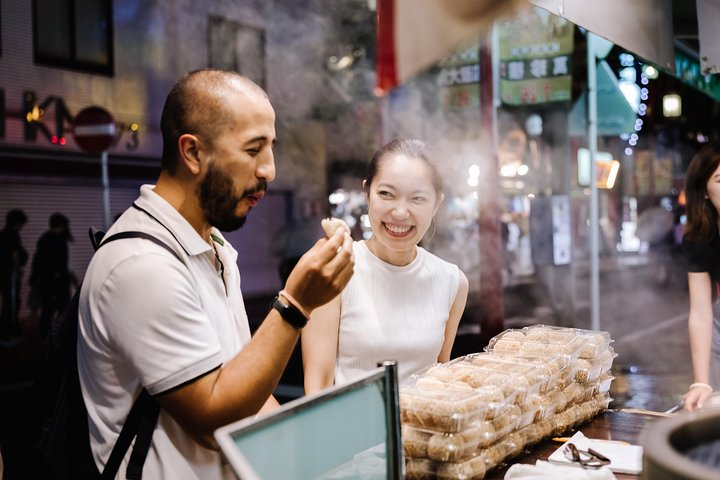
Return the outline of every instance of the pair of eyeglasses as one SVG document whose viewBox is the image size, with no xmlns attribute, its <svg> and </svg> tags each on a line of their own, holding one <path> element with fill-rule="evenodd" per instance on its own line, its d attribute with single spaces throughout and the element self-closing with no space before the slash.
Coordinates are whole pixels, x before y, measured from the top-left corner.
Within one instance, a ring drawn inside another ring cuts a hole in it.
<svg viewBox="0 0 720 480">
<path fill-rule="evenodd" d="M 578 449 L 573 443 L 567 443 L 563 451 L 565 457 L 574 463 L 579 463 L 582 467 L 591 468 L 599 468 L 603 466 L 608 465 L 611 463 L 610 459 L 598 452 L 590 448 L 587 451 Z"/>
</svg>

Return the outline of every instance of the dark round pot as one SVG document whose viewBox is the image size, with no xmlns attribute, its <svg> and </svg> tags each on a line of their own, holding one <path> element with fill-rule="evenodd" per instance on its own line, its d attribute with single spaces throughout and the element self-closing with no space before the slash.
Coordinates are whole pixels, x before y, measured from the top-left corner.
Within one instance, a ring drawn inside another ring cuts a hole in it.
<svg viewBox="0 0 720 480">
<path fill-rule="evenodd" d="M 644 447 L 642 480 L 720 480 L 720 407 L 714 407 L 695 412 L 682 413 L 674 417 L 657 420 L 642 432 L 640 442 Z"/>
</svg>

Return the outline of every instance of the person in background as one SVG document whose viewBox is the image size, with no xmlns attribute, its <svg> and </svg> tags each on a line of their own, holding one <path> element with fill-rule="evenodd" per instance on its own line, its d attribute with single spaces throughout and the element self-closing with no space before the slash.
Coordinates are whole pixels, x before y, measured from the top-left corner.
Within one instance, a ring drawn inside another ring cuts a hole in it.
<svg viewBox="0 0 720 480">
<path fill-rule="evenodd" d="M 468 293 L 468 280 L 458 267 L 442 260 L 418 245 L 430 227 L 443 198 L 441 178 L 431 160 L 428 147 L 418 139 L 397 139 L 383 146 L 371 159 L 368 176 L 363 183 L 373 235 L 366 241 L 356 241 L 353 245 L 356 261 L 354 276 L 341 294 L 315 312 L 311 324 L 302 332 L 302 345 L 305 391 L 309 394 L 335 384 L 343 384 L 376 367 L 377 362 L 390 359 L 398 361 L 400 382 L 412 373 L 436 362 L 448 362 Z"/>
<path fill-rule="evenodd" d="M 13 209 L 7 212 L 5 225 L 0 235 L 0 337 L 4 340 L 9 340 L 19 335 L 19 324 L 18 320 L 20 301 L 20 290 L 23 267 L 27 263 L 28 255 L 22 244 L 20 233 L 28 219 L 23 210 Z"/>
<path fill-rule="evenodd" d="M 687 171 L 685 180 L 687 222 L 683 239 L 683 252 L 688 275 L 690 309 L 688 321 L 690 342 L 694 379 L 684 397 L 684 408 L 691 411 L 701 407 L 707 402 L 714 390 L 720 383 L 720 313 L 717 300 L 718 282 L 720 282 L 720 236 L 719 232 L 720 192 L 720 143 L 710 143 L 701 148 L 692 159 Z"/>
<path fill-rule="evenodd" d="M 71 294 L 71 287 L 77 287 L 77 280 L 69 265 L 69 253 L 68 242 L 73 241 L 69 219 L 61 213 L 53 213 L 49 219 L 49 229 L 39 238 L 33 258 L 29 282 L 31 287 L 31 298 L 36 298 L 33 305 L 41 307 L 40 322 L 40 338 L 44 337 L 48 330 L 52 319 L 63 312 L 70 300 Z"/>
<path fill-rule="evenodd" d="M 87 410 L 92 452 L 97 466 L 102 471 L 135 399 L 143 388 L 160 404 L 160 413 L 143 470 L 144 479 L 216 480 L 231 476 L 223 465 L 212 434 L 218 427 L 279 406 L 272 395 L 310 313 L 339 294 L 353 273 L 352 239 L 341 232 L 330 238 L 321 237 L 299 261 L 252 339 L 240 287 L 241 281 L 236 261 L 239 254 L 220 232 L 240 229 L 250 211 L 263 199 L 268 183 L 275 178 L 273 147 L 275 140 L 275 114 L 266 93 L 248 78 L 234 72 L 209 69 L 190 72 L 177 82 L 167 97 L 161 116 L 163 147 L 161 171 L 156 185 L 142 185 L 139 197 L 108 230 L 107 236 L 130 230 L 145 231 L 168 245 L 182 261 L 160 246 L 142 238 L 130 238 L 108 243 L 97 251 L 88 267 L 79 298 L 78 371 Z M 116 477 L 125 479 L 129 451 Z"/>
<path fill-rule="evenodd" d="M 278 272 L 280 280 L 284 284 L 300 258 L 312 247 L 316 240 L 324 234 L 321 224 L 323 216 L 320 202 L 313 200 L 305 200 L 302 205 L 302 217 L 293 219 L 276 232 L 271 243 L 271 253 L 279 259 Z"/>
</svg>

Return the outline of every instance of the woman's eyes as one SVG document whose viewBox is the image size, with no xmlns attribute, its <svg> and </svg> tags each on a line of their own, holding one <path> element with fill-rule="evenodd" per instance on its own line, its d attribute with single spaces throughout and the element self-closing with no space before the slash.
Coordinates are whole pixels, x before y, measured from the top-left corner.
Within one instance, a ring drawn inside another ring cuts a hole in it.
<svg viewBox="0 0 720 480">
<path fill-rule="evenodd" d="M 394 196 L 391 192 L 382 190 L 377 192 L 377 195 L 382 198 L 389 199 L 395 198 L 394 197 Z M 410 198 L 411 201 L 415 203 L 425 203 L 428 201 L 427 197 L 421 196 L 415 196 Z"/>
</svg>

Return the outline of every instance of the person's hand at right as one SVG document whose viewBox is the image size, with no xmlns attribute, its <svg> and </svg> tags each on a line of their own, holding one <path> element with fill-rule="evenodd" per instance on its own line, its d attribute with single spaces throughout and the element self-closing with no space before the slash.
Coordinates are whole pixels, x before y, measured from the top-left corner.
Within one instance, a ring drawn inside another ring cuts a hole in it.
<svg viewBox="0 0 720 480">
<path fill-rule="evenodd" d="M 710 385 L 702 383 L 691 384 L 689 391 L 688 391 L 683 398 L 684 404 L 684 409 L 688 411 L 693 411 L 703 407 L 714 391 Z"/>
<path fill-rule="evenodd" d="M 318 240 L 314 246 L 302 256 L 289 276 L 284 289 L 308 312 L 328 302 L 340 294 L 352 276 L 354 265 L 354 258 L 352 250 L 352 238 L 342 229 L 338 229 L 331 237 Z"/>
</svg>

